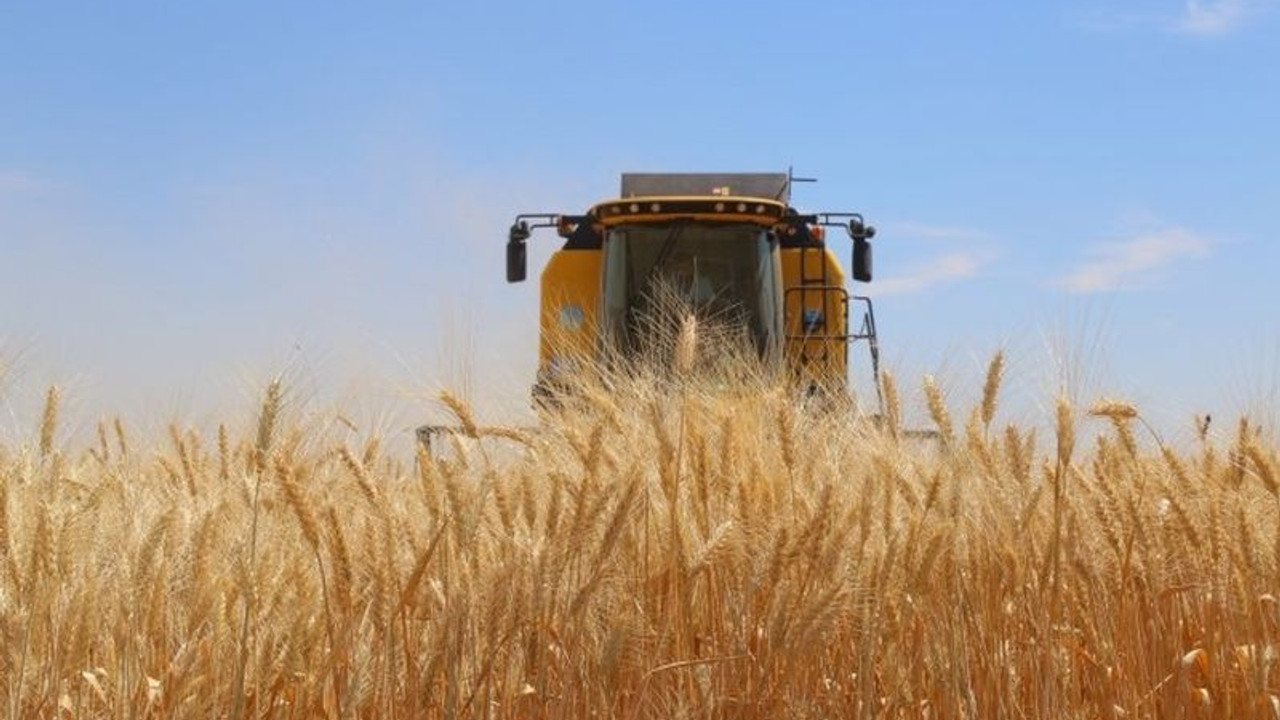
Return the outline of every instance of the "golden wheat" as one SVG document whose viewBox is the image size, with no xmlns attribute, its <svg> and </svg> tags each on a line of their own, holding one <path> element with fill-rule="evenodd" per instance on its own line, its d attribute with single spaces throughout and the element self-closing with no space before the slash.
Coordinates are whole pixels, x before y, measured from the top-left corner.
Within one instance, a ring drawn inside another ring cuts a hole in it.
<svg viewBox="0 0 1280 720">
<path fill-rule="evenodd" d="M 1105 400 L 1091 410 L 1112 428 L 1087 448 L 1072 403 L 1060 399 L 1053 412 L 1054 448 L 1037 450 L 1034 430 L 1011 425 L 992 435 L 1005 360 L 997 353 L 959 443 L 938 384 L 925 380 L 925 405 L 949 450 L 942 454 L 903 434 L 895 384 L 886 376 L 884 432 L 871 432 L 854 408 L 793 398 L 773 374 L 750 370 L 706 380 L 703 361 L 684 363 L 679 374 L 637 373 L 583 380 L 579 402 L 544 413 L 539 428 L 485 427 L 456 395 L 441 400 L 476 443 L 511 443 L 513 453 L 419 452 L 403 464 L 389 438 L 352 450 L 340 425 L 304 434 L 282 383 L 269 384 L 255 418 L 219 425 L 212 443 L 178 424 L 150 441 L 129 440 L 119 419 L 111 447 L 105 422 L 84 448 L 57 433 L 58 397 L 51 391 L 44 420 L 28 441 L 0 447 L 0 708 L 10 717 L 744 717 L 1269 717 L 1280 686 L 1276 633 L 1280 623 L 1280 468 L 1274 443 L 1247 422 L 1221 445 L 1204 430 L 1193 447 L 1148 450 L 1131 436 L 1137 408 Z"/>
</svg>

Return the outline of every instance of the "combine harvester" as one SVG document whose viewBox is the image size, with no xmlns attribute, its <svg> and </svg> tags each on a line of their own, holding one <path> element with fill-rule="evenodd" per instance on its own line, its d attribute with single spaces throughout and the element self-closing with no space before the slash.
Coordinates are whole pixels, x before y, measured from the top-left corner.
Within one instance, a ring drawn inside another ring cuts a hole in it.
<svg viewBox="0 0 1280 720">
<path fill-rule="evenodd" d="M 879 399 L 879 355 L 872 299 L 848 292 L 844 267 L 827 244 L 827 228 L 841 228 L 852 241 L 851 268 L 853 281 L 871 282 L 873 228 L 856 212 L 799 213 L 790 203 L 791 187 L 798 179 L 789 174 L 622 174 L 620 198 L 597 204 L 583 215 L 519 214 L 508 236 L 506 263 L 507 282 L 523 282 L 527 275 L 527 244 L 536 229 L 553 227 L 564 241 L 541 274 L 540 352 L 534 402 L 553 405 L 570 373 L 638 350 L 639 319 L 651 309 L 658 287 L 672 290 L 693 310 L 723 320 L 730 317 L 762 357 L 782 358 L 800 387 L 808 391 L 847 395 L 851 344 L 863 344 L 869 354 L 871 378 Z M 430 451 L 434 436 L 459 430 L 450 426 L 419 427 L 419 439 Z"/>
</svg>

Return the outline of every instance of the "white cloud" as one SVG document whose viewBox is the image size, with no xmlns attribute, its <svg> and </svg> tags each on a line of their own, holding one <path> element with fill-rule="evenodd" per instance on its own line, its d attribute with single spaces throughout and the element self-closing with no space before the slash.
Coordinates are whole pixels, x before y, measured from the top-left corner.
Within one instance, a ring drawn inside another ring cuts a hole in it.
<svg viewBox="0 0 1280 720">
<path fill-rule="evenodd" d="M 975 255 L 964 253 L 954 253 L 938 257 L 915 270 L 904 275 L 876 280 L 874 286 L 876 297 L 916 293 L 946 283 L 971 277 L 976 274 L 982 263 Z"/>
<path fill-rule="evenodd" d="M 1180 227 L 1147 233 L 1123 241 L 1098 243 L 1089 249 L 1088 254 L 1092 257 L 1061 280 L 1061 285 L 1073 293 L 1099 293 L 1134 288 L 1150 282 L 1152 275 L 1178 261 L 1209 256 L 1213 243 L 1208 239 Z"/>
<path fill-rule="evenodd" d="M 1226 35 L 1240 27 L 1250 14 L 1251 7 L 1246 0 L 1186 0 L 1183 12 L 1174 25 L 1174 30 L 1179 33 L 1204 37 L 1216 37 Z"/>
</svg>

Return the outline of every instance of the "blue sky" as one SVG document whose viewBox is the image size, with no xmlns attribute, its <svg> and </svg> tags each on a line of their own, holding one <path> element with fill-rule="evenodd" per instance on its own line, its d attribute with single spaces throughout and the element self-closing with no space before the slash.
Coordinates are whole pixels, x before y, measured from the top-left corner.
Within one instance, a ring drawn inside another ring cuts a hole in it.
<svg viewBox="0 0 1280 720">
<path fill-rule="evenodd" d="M 1013 392 L 1034 408 L 1065 378 L 1086 399 L 1104 393 L 1137 399 L 1154 416 L 1175 425 L 1199 410 L 1231 415 L 1280 388 L 1275 270 L 1280 264 L 1280 0 L 1100 1 L 1065 3 L 368 3 L 0 3 L 0 357 L 10 369 L 0 391 L 11 418 L 19 418 L 48 381 L 62 383 L 84 417 L 115 411 L 185 416 L 243 410 L 257 382 L 286 368 L 314 393 L 349 398 L 372 409 L 415 401 L 440 385 L 460 386 L 496 413 L 521 405 L 534 368 L 536 283 L 510 287 L 502 281 L 502 245 L 512 214 L 530 211 L 575 212 L 614 193 L 620 171 L 779 170 L 820 178 L 793 198 L 805 210 L 859 210 L 881 228 L 873 285 L 885 355 L 906 381 L 937 371 L 963 402 L 990 353 L 1002 346 L 1012 355 Z"/>
</svg>

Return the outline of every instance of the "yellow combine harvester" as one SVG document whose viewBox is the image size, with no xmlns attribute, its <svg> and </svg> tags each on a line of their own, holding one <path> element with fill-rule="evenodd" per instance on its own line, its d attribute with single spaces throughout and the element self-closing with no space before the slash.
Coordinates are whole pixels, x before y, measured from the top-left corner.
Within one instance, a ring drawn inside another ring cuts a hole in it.
<svg viewBox="0 0 1280 720">
<path fill-rule="evenodd" d="M 857 212 L 802 214 L 789 204 L 794 178 L 789 174 L 622 174 L 620 198 L 597 204 L 582 215 L 524 214 L 517 216 L 507 243 L 506 280 L 519 283 L 527 277 L 527 244 L 536 228 L 554 228 L 564 240 L 541 274 L 540 355 L 534 398 L 541 403 L 557 395 L 567 374 L 603 361 L 612 349 L 624 356 L 638 347 L 643 317 L 662 287 L 700 314 L 733 321 L 763 357 L 783 357 L 797 381 L 810 390 L 847 392 L 851 343 L 865 343 L 870 359 L 870 371 L 878 394 L 878 350 L 873 305 L 868 297 L 850 294 L 841 262 L 827 244 L 827 228 L 842 228 L 852 240 L 851 275 L 858 282 L 871 281 L 871 239 L 876 233 Z M 429 448 L 432 434 L 450 429 L 426 426 L 418 432 Z"/>
<path fill-rule="evenodd" d="M 552 391 L 561 372 L 595 362 L 607 343 L 624 349 L 636 344 L 636 319 L 662 285 L 702 314 L 733 319 L 745 329 L 761 354 L 782 353 L 796 377 L 815 387 L 844 389 L 848 376 L 850 343 L 865 342 L 870 354 L 872 375 L 878 374 L 878 352 L 873 308 L 869 298 L 848 293 L 844 268 L 826 242 L 826 227 L 840 227 L 852 238 L 852 278 L 863 283 L 871 281 L 871 240 L 876 231 L 857 213 L 799 214 L 789 203 L 792 178 L 789 174 L 623 174 L 620 198 L 596 204 L 584 215 L 535 214 L 518 216 L 510 232 L 507 248 L 507 280 L 514 283 L 526 280 L 527 244 L 534 229 L 551 226 L 566 240 L 541 273 L 540 361 L 535 396 Z"/>
</svg>

